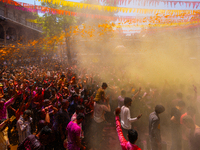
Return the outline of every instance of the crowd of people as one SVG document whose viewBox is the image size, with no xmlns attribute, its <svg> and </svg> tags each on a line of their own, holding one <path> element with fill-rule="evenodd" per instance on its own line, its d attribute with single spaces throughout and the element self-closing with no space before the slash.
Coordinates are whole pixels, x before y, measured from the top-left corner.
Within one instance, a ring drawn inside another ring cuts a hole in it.
<svg viewBox="0 0 200 150">
<path fill-rule="evenodd" d="M 81 149 L 96 150 L 105 148 L 105 139 L 103 135 L 105 126 L 115 126 L 119 138 L 119 142 L 123 150 L 137 150 L 144 149 L 144 144 L 142 140 L 146 139 L 148 150 L 166 150 L 168 145 L 167 140 L 170 139 L 171 150 L 198 150 L 200 146 L 198 141 L 200 140 L 200 128 L 195 124 L 199 124 L 199 103 L 197 93 L 197 86 L 192 86 L 187 88 L 183 86 L 171 85 L 166 81 L 162 88 L 154 85 L 144 83 L 139 79 L 132 82 L 128 77 L 125 77 L 125 72 L 122 72 L 122 78 L 116 77 L 116 70 L 111 67 L 103 67 L 102 72 L 106 74 L 106 70 L 111 78 L 104 82 L 102 76 L 91 71 L 92 69 L 81 68 L 74 65 L 66 67 L 54 62 L 48 61 L 48 63 L 33 65 L 25 65 L 21 67 L 4 66 L 1 70 L 0 75 L 0 149 L 5 150 L 11 148 L 11 145 L 18 145 L 18 150 L 77 150 Z M 171 137 L 167 137 L 169 131 L 171 131 Z M 165 137 L 163 141 L 161 137 Z"/>
</svg>

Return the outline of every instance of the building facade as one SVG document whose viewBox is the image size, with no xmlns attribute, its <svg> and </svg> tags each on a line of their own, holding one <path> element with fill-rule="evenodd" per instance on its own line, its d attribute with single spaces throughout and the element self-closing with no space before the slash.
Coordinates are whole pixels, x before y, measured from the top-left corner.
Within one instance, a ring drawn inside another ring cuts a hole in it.
<svg viewBox="0 0 200 150">
<path fill-rule="evenodd" d="M 17 42 L 23 43 L 28 41 L 29 40 L 39 39 L 37 38 L 40 37 L 42 32 L 41 28 L 37 26 L 37 24 L 30 22 L 26 21 L 29 19 L 35 19 L 35 18 L 32 12 L 30 12 L 19 10 L 8 6 L 10 6 L 11 5 L 1 2 L 0 3 L 0 46 L 5 46 L 10 44 L 14 44 Z"/>
</svg>

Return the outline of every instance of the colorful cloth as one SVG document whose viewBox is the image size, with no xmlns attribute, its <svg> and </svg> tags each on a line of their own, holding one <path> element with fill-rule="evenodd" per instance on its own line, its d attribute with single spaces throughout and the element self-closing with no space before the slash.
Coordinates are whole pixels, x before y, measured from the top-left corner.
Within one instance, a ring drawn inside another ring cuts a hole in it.
<svg viewBox="0 0 200 150">
<path fill-rule="evenodd" d="M 7 117 L 7 107 L 14 103 L 14 98 L 9 99 L 7 102 L 4 103 L 3 109 L 0 109 L 0 120 L 8 118 Z"/>
<path fill-rule="evenodd" d="M 137 145 L 133 144 L 132 144 L 124 138 L 123 133 L 121 128 L 120 119 L 119 121 L 119 116 L 117 116 L 115 117 L 116 123 L 116 128 L 120 143 L 120 144 L 122 148 L 122 150 L 141 150 Z"/>
<path fill-rule="evenodd" d="M 80 149 L 76 144 L 76 136 L 80 136 L 81 132 L 81 129 L 78 125 L 78 124 L 71 121 L 70 122 L 67 127 L 66 129 L 68 133 L 68 150 L 80 150 Z"/>
</svg>

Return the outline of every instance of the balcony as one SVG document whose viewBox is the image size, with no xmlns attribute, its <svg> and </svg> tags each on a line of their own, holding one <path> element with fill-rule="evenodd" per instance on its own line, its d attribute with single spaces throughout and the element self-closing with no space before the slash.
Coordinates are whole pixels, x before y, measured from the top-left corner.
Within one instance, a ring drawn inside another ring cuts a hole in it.
<svg viewBox="0 0 200 150">
<path fill-rule="evenodd" d="M 29 22 L 27 22 L 25 16 L 20 16 L 19 14 L 15 14 L 14 16 L 14 13 L 10 11 L 8 11 L 6 16 L 5 17 L 4 9 L 0 8 L 0 16 L 3 17 L 8 21 L 10 21 L 19 25 L 29 28 L 38 32 L 42 33 L 42 28 L 37 26 L 37 24 Z"/>
</svg>

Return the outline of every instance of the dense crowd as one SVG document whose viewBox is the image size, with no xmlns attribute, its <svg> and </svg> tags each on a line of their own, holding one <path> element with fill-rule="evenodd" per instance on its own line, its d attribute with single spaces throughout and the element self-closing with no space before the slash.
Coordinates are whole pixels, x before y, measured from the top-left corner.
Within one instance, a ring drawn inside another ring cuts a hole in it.
<svg viewBox="0 0 200 150">
<path fill-rule="evenodd" d="M 96 149 L 102 149 L 106 147 L 103 132 L 105 126 L 116 126 L 120 142 L 122 149 L 143 149 L 142 138 L 147 141 L 147 148 L 154 150 L 163 150 L 167 147 L 167 142 L 163 142 L 161 136 L 166 137 L 171 130 L 171 137 L 165 138 L 171 140 L 171 144 L 172 150 L 180 150 L 185 149 L 197 150 L 200 146 L 198 141 L 200 133 L 199 128 L 196 124 L 199 124 L 199 104 L 196 86 L 186 87 L 178 83 L 170 85 L 166 80 L 162 88 L 154 85 L 145 83 L 139 78 L 132 82 L 123 69 L 119 75 L 116 74 L 116 70 L 111 67 L 102 67 L 98 66 L 98 70 L 102 69 L 102 75 L 97 74 L 94 66 L 90 69 L 78 67 L 75 65 L 67 66 L 47 60 L 41 64 L 33 65 L 23 64 L 21 67 L 4 65 L 0 73 L 0 129 L 1 137 L 0 146 L 3 150 L 10 149 L 10 145 L 18 145 L 18 150 L 31 149 L 61 150 Z M 105 82 L 103 76 L 109 79 Z M 160 134 L 160 125 L 163 132 Z M 162 113 L 161 121 L 159 115 Z M 109 74 L 108 78 L 106 73 Z M 149 134 L 149 136 L 144 135 Z"/>
</svg>

